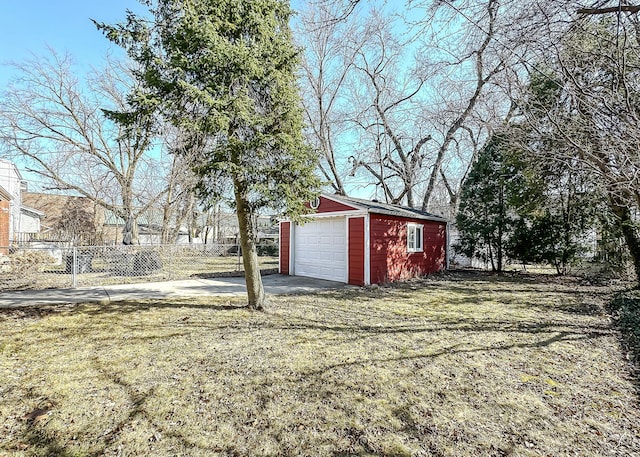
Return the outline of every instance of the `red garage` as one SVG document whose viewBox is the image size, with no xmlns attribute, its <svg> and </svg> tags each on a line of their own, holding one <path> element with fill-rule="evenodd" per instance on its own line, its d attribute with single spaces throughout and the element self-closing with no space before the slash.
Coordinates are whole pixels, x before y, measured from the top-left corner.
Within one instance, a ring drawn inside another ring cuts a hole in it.
<svg viewBox="0 0 640 457">
<path fill-rule="evenodd" d="M 280 222 L 280 273 L 331 280 L 357 285 L 373 284 L 405 279 L 444 270 L 447 265 L 447 223 L 445 219 L 412 208 L 335 195 L 321 195 L 311 206 L 315 211 L 310 222 L 301 225 L 286 221 Z"/>
</svg>

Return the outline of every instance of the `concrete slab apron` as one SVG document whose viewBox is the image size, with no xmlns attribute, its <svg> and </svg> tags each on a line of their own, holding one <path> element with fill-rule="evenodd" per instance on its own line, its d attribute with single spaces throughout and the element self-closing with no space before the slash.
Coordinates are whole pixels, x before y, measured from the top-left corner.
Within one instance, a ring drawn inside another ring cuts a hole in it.
<svg viewBox="0 0 640 457">
<path fill-rule="evenodd" d="M 246 295 L 246 287 L 244 283 L 244 278 L 222 278 L 220 279 L 208 279 L 186 280 L 127 285 L 105 286 L 104 289 L 110 301 L 117 301 L 135 299 L 178 298 L 183 297 L 206 296 L 239 296 Z"/>
<path fill-rule="evenodd" d="M 108 301 L 108 296 L 103 288 L 86 287 L 88 288 L 62 289 L 30 290 L 6 292 L 0 293 L 0 308 L 9 308 L 27 306 L 32 306 L 56 304 L 81 303 L 86 302 L 99 302 Z"/>
<path fill-rule="evenodd" d="M 55 289 L 6 292 L 0 293 L 0 308 L 8 308 L 52 304 L 94 302 L 107 302 L 138 299 L 157 299 L 202 296 L 246 296 L 246 289 L 244 277 L 200 279 L 95 287 L 87 287 L 72 289 Z M 292 276 L 268 275 L 263 277 L 263 283 L 266 294 L 283 294 L 312 293 L 323 290 L 351 287 L 342 283 L 311 278 Z"/>
<path fill-rule="evenodd" d="M 246 286 L 244 277 L 231 277 L 227 278 L 220 278 L 189 280 L 139 284 L 135 287 L 124 285 L 103 287 L 111 302 L 134 298 L 142 299 L 159 298 L 171 298 L 201 296 L 246 296 Z M 311 278 L 277 275 L 268 275 L 263 277 L 263 285 L 267 294 L 285 294 L 310 293 L 322 290 L 333 289 L 347 286 L 342 283 Z"/>
</svg>

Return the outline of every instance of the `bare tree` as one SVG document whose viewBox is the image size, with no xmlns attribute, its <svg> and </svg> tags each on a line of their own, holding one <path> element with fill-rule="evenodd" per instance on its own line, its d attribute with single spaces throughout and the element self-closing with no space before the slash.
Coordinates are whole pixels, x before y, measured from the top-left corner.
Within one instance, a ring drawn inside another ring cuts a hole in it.
<svg viewBox="0 0 640 457">
<path fill-rule="evenodd" d="M 431 135 L 424 130 L 418 120 L 418 115 L 421 111 L 420 103 L 424 101 L 424 84 L 427 78 L 407 65 L 407 54 L 404 43 L 392 34 L 395 24 L 393 20 L 377 12 L 372 14 L 366 30 L 367 43 L 358 50 L 354 65 L 360 75 L 352 87 L 352 97 L 358 110 L 353 116 L 353 121 L 360 129 L 360 152 L 351 156 L 352 174 L 363 168 L 376 185 L 381 187 L 386 201 L 397 204 L 406 201 L 408 206 L 415 207 L 415 191 L 426 155 L 426 145 L 431 139 Z"/>
<path fill-rule="evenodd" d="M 447 78 L 449 90 L 439 92 L 446 94 L 442 101 L 445 108 L 449 113 L 446 125 L 441 134 L 429 174 L 421 205 L 423 211 L 428 208 L 439 178 L 444 178 L 444 183 L 452 197 L 457 194 L 450 186 L 442 169 L 452 146 L 456 145 L 462 136 L 468 135 L 471 127 L 466 124 L 474 115 L 482 103 L 483 97 L 488 87 L 496 76 L 506 68 L 503 57 L 494 46 L 499 31 L 500 5 L 499 0 L 487 0 L 483 2 L 463 2 L 462 4 L 450 2 L 429 2 L 420 6 L 427 9 L 427 20 L 420 21 L 420 26 L 430 28 L 437 15 L 441 14 L 450 22 L 450 26 L 460 27 L 464 34 L 456 34 L 461 43 L 457 47 L 446 49 L 450 56 L 443 61 L 448 74 L 456 75 L 456 78 Z M 426 44 L 426 49 L 443 51 L 443 46 L 450 46 L 450 41 L 441 42 L 437 39 L 442 33 L 441 29 L 433 30 L 428 34 L 432 41 Z M 464 75 L 465 83 L 462 87 L 452 79 L 461 79 L 460 74 Z M 457 95 L 457 100 L 450 100 Z M 459 87 L 452 91 L 451 87 Z M 466 76 L 469 69 L 471 74 Z"/>
<path fill-rule="evenodd" d="M 307 122 L 306 136 L 320 153 L 321 159 L 319 167 L 322 175 L 336 193 L 345 195 L 344 178 L 347 172 L 344 157 L 340 157 L 336 143 L 345 128 L 345 91 L 353 65 L 356 53 L 361 46 L 361 40 L 353 20 L 346 18 L 342 21 L 333 20 L 340 13 L 334 4 L 318 2 L 307 6 L 302 12 L 296 30 L 305 49 L 302 68 L 301 83 L 304 96 L 303 106 Z"/>
<path fill-rule="evenodd" d="M 161 242 L 165 244 L 175 243 L 185 222 L 190 228 L 194 223 L 194 217 L 197 207 L 196 189 L 198 182 L 198 177 L 194 172 L 197 156 L 203 146 L 200 142 L 195 140 L 189 135 L 168 124 L 164 124 L 163 129 L 165 170 L 163 184 L 166 190 L 163 200 L 159 202 L 162 213 Z"/>
<path fill-rule="evenodd" d="M 501 7 L 502 2 L 495 0 L 454 2 L 424 0 L 410 2 L 399 13 L 386 5 L 369 2 L 365 4 L 381 7 L 369 14 L 368 20 L 357 35 L 360 41 L 342 40 L 342 49 L 350 44 L 356 55 L 351 66 L 357 70 L 347 82 L 351 90 L 349 101 L 354 110 L 348 117 L 357 127 L 341 132 L 343 138 L 356 139 L 358 144 L 355 151 L 341 149 L 332 148 L 331 157 L 350 156 L 352 177 L 356 175 L 381 189 L 385 201 L 429 209 L 434 194 L 448 195 L 450 207 L 455 211 L 462 182 L 479 148 L 488 137 L 493 127 L 502 124 L 510 108 L 509 98 L 504 96 L 504 88 L 495 84 L 508 73 L 507 60 L 514 61 L 509 33 L 516 13 Z M 337 24 L 344 26 L 350 21 L 365 21 L 363 8 L 354 9 L 358 2 L 338 2 L 329 2 L 334 8 L 319 22 L 330 37 Z M 317 130 L 323 123 L 308 118 Z M 327 71 L 324 78 L 334 75 L 334 71 Z"/>
<path fill-rule="evenodd" d="M 128 111 L 127 95 L 133 88 L 133 80 L 125 66 L 109 60 L 105 69 L 93 71 L 85 82 L 75 78 L 71 57 L 52 52 L 48 58 L 37 58 L 15 65 L 21 75 L 7 87 L 0 101 L 0 137 L 6 152 L 24 165 L 28 171 L 39 176 L 50 188 L 71 192 L 88 198 L 125 220 L 132 219 L 134 223 L 133 234 L 135 243 L 137 238 L 136 218 L 159 199 L 163 192 L 150 192 L 149 176 L 144 177 L 155 161 L 149 153 L 153 136 L 153 118 L 141 116 L 135 120 L 135 128 L 125 129 L 111 118 L 112 113 L 124 113 Z"/>
<path fill-rule="evenodd" d="M 523 106 L 523 112 L 534 133 L 531 138 L 532 142 L 551 138 L 562 146 L 544 151 L 544 156 L 568 164 L 577 159 L 596 177 L 591 185 L 603 187 L 610 208 L 624 237 L 635 266 L 636 274 L 640 279 L 640 233 L 636 215 L 640 207 L 640 113 L 637 102 L 640 98 L 640 49 L 637 14 L 632 11 L 619 11 L 611 17 L 601 14 L 575 17 L 555 34 L 550 25 L 559 19 L 550 15 L 539 16 L 538 27 L 555 36 L 557 45 L 545 51 L 530 82 L 530 97 Z M 576 2 L 566 2 L 567 9 L 576 11 Z M 608 1 L 598 5 L 606 10 Z"/>
<path fill-rule="evenodd" d="M 335 68 L 310 60 L 307 78 L 315 69 L 327 81 L 338 81 L 351 87 L 351 93 L 340 102 L 354 107 L 351 113 L 340 112 L 357 126 L 341 131 L 334 130 L 326 167 L 321 171 L 339 193 L 353 182 L 355 174 L 381 189 L 386 201 L 419 206 L 425 210 L 437 206 L 455 214 L 462 184 L 478 151 L 496 127 L 503 125 L 514 114 L 513 100 L 522 92 L 521 82 L 530 64 L 531 55 L 554 44 L 552 36 L 543 34 L 535 20 L 542 15 L 554 17 L 556 29 L 566 23 L 569 0 L 562 2 L 522 2 L 518 0 L 412 0 L 399 11 L 387 3 L 334 0 L 330 2 L 310 2 L 312 8 L 323 8 L 310 31 L 325 39 L 312 41 L 320 50 L 327 51 L 326 42 L 336 43 L 335 30 L 366 18 L 364 6 L 378 8 L 358 33 L 358 41 L 344 39 L 330 50 L 343 50 L 350 45 L 357 57 L 340 70 L 357 69 L 346 78 Z M 345 155 L 351 158 L 351 175 L 334 179 L 331 164 L 337 164 Z M 316 115 L 307 118 L 316 132 L 324 130 L 327 121 Z M 306 104 L 330 106 L 307 94 Z M 314 47 L 311 55 L 325 55 L 317 52 Z M 355 149 L 346 150 L 355 143 Z"/>
</svg>

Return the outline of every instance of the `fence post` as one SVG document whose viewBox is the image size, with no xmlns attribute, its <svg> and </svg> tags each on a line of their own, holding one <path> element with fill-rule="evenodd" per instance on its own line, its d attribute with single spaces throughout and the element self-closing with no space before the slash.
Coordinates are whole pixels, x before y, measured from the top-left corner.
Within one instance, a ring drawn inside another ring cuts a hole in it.
<svg viewBox="0 0 640 457">
<path fill-rule="evenodd" d="M 241 269 L 241 248 L 239 242 L 237 245 L 236 243 L 237 251 L 237 258 L 238 262 L 237 271 L 240 271 Z"/>
<path fill-rule="evenodd" d="M 73 252 L 72 271 L 72 287 L 75 288 L 77 287 L 77 279 L 78 265 L 77 248 L 73 246 L 72 254 Z"/>
</svg>

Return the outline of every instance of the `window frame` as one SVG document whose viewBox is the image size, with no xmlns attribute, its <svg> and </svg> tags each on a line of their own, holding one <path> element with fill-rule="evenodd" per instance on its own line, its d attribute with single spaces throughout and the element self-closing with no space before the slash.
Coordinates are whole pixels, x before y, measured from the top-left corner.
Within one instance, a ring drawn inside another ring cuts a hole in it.
<svg viewBox="0 0 640 457">
<path fill-rule="evenodd" d="M 424 251 L 424 226 L 425 225 L 411 222 L 407 224 L 407 252 L 411 253 Z M 413 240 L 411 235 L 413 231 Z M 416 240 L 420 242 L 416 244 Z"/>
</svg>

